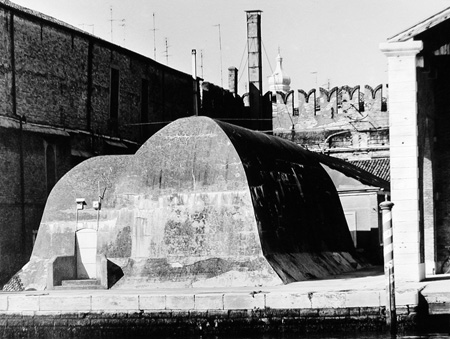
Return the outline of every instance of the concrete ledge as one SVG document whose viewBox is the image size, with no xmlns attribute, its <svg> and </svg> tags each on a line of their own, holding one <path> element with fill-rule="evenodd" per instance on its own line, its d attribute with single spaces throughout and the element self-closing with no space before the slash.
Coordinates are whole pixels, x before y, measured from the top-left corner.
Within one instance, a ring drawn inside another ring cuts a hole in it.
<svg viewBox="0 0 450 339">
<path fill-rule="evenodd" d="M 225 294 L 223 298 L 223 309 L 248 309 L 265 308 L 265 294 L 261 293 L 255 294 L 246 293 L 248 294 L 239 294 L 232 293 L 228 294 Z"/>
<path fill-rule="evenodd" d="M 224 294 L 200 294 L 195 296 L 195 309 L 198 310 L 222 310 L 224 307 Z"/>
<path fill-rule="evenodd" d="M 91 298 L 91 311 L 118 310 L 132 310 L 139 311 L 138 295 L 121 295 L 113 294 L 101 295 L 97 295 L 93 294 Z"/>
<path fill-rule="evenodd" d="M 71 296 L 52 296 L 50 295 L 46 296 L 39 296 L 39 311 L 49 311 L 63 312 L 71 311 L 69 312 L 86 311 L 91 311 L 92 298 L 90 295 L 73 297 Z"/>
<path fill-rule="evenodd" d="M 437 315 L 450 315 L 450 294 L 449 287 L 450 281 L 448 278 L 444 280 L 437 281 L 432 284 L 427 285 L 421 292 L 422 296 L 424 297 L 428 304 L 428 310 L 430 314 Z"/>
<path fill-rule="evenodd" d="M 39 311 L 39 307 L 40 301 L 38 296 L 33 296 L 19 295 L 17 296 L 8 296 L 8 311 L 13 311 L 11 312 L 18 311 L 16 312 L 29 311 Z"/>
<path fill-rule="evenodd" d="M 206 292 L 180 293 L 173 292 L 165 293 L 150 291 L 127 292 L 114 290 L 75 290 L 60 292 L 51 292 L 46 293 L 38 292 L 0 293 L 0 315 L 13 312 L 55 312 L 59 313 L 76 312 L 133 312 L 162 311 L 245 310 L 268 309 L 337 309 L 365 307 L 373 307 L 377 308 L 385 306 L 385 297 L 384 290 L 342 291 L 322 291 L 303 293 L 294 293 L 290 290 L 284 291 L 273 289 L 275 291 L 231 293 L 222 292 L 210 293 Z M 420 288 L 411 288 L 396 292 L 396 302 L 398 306 L 418 306 Z M 434 295 L 429 293 L 430 302 Z M 441 302 L 445 296 L 439 295 Z"/>
<path fill-rule="evenodd" d="M 195 307 L 194 295 L 192 294 L 184 294 L 186 295 L 180 294 L 182 295 L 166 295 L 166 309 L 181 310 L 193 310 Z"/>
<path fill-rule="evenodd" d="M 311 300 L 308 294 L 298 294 L 274 293 L 266 294 L 266 308 L 283 309 L 289 308 L 298 309 L 306 309 L 312 307 Z"/>
<path fill-rule="evenodd" d="M 142 310 L 164 310 L 166 307 L 166 296 L 164 295 L 139 295 L 139 309 Z"/>
</svg>

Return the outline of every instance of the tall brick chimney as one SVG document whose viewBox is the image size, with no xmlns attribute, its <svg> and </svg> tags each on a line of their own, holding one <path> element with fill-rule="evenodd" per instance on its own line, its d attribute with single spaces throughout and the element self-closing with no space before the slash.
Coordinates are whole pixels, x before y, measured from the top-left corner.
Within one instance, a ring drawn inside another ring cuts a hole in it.
<svg viewBox="0 0 450 339">
<path fill-rule="evenodd" d="M 248 78 L 250 87 L 254 86 L 262 95 L 262 65 L 261 42 L 261 15 L 262 11 L 258 10 L 252 11 L 246 11 L 247 15 L 247 32 L 248 54 Z"/>
<path fill-rule="evenodd" d="M 237 95 L 238 93 L 238 69 L 235 67 L 233 66 L 228 68 L 228 83 L 229 91 L 234 94 Z"/>
<path fill-rule="evenodd" d="M 246 11 L 247 15 L 247 27 L 248 61 L 249 101 L 251 118 L 257 120 L 253 125 L 253 129 L 260 129 L 260 124 L 259 120 L 263 119 L 262 82 L 262 65 L 261 42 L 261 15 L 262 11 L 258 10 L 254 10 L 250 11 Z"/>
</svg>

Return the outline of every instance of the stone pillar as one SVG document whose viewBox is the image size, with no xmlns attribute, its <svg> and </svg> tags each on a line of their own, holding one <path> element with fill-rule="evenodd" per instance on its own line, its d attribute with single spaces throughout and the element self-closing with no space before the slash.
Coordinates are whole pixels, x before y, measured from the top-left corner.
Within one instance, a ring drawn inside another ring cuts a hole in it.
<svg viewBox="0 0 450 339">
<path fill-rule="evenodd" d="M 433 162 L 433 151 L 432 149 L 433 145 L 430 145 L 430 138 L 427 134 L 424 141 L 424 156 L 422 160 L 423 172 L 423 187 L 424 191 L 423 196 L 424 200 L 423 204 L 424 230 L 425 252 L 425 275 L 433 275 L 437 273 L 436 232 L 434 210 L 435 212 L 434 196 L 435 196 L 433 180 L 433 166 L 437 166 Z"/>
<path fill-rule="evenodd" d="M 418 131 L 417 124 L 417 101 L 416 56 L 422 49 L 423 45 L 421 41 L 416 41 L 382 43 L 379 48 L 388 58 L 389 108 L 390 132 L 390 165 L 391 187 L 391 201 L 397 206 L 392 212 L 393 223 L 394 255 L 396 278 L 397 282 L 408 281 L 421 281 L 424 277 L 424 263 L 421 247 L 419 201 L 421 193 L 419 189 Z"/>
</svg>

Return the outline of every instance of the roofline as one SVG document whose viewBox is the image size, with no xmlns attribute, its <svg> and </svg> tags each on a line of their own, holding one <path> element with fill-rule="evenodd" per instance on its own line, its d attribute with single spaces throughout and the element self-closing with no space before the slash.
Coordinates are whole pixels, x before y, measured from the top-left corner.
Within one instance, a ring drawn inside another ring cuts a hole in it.
<svg viewBox="0 0 450 339">
<path fill-rule="evenodd" d="M 446 20 L 450 17 L 450 7 L 449 7 L 431 16 L 426 19 L 403 31 L 387 39 L 388 42 L 403 42 L 408 40 L 423 32 L 428 29 L 433 27 Z"/>
<path fill-rule="evenodd" d="M 340 172 L 347 176 L 357 180 L 363 184 L 384 189 L 385 190 L 390 190 L 390 182 L 367 171 L 349 162 L 342 159 L 329 156 L 325 154 L 320 153 L 311 151 L 307 151 L 314 158 L 320 163 L 327 166 L 332 169 Z"/>
<path fill-rule="evenodd" d="M 57 27 L 63 30 L 77 34 L 85 38 L 89 41 L 94 41 L 100 45 L 106 46 L 111 49 L 119 51 L 125 54 L 131 55 L 137 58 L 142 59 L 155 64 L 164 69 L 186 75 L 192 77 L 190 74 L 170 67 L 159 62 L 151 58 L 103 39 L 99 37 L 78 28 L 58 19 L 37 11 L 21 6 L 9 0 L 0 0 L 0 8 L 2 7 L 16 14 L 24 16 L 36 20 L 45 22 L 50 26 Z"/>
</svg>

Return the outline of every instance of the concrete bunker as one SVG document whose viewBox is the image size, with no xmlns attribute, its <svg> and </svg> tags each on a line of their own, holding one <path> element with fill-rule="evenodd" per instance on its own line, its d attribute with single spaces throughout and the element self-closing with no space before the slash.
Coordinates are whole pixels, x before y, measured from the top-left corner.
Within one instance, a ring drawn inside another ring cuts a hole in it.
<svg viewBox="0 0 450 339">
<path fill-rule="evenodd" d="M 356 269 L 359 265 L 354 256 L 354 249 L 335 187 L 324 169 L 311 153 L 288 141 L 204 117 L 191 117 L 177 120 L 151 137 L 134 155 L 106 156 L 92 158 L 76 166 L 57 183 L 49 196 L 30 261 L 5 285 L 4 289 L 51 289 L 63 284 L 64 280 L 97 279 L 104 288 L 230 287 L 272 285 L 328 276 Z M 96 240 L 87 252 L 78 253 L 77 233 L 83 230 L 95 233 Z M 90 269 L 84 269 L 84 276 L 78 268 L 83 256 L 89 256 Z M 84 200 L 84 208 L 79 210 L 76 199 Z"/>
</svg>

